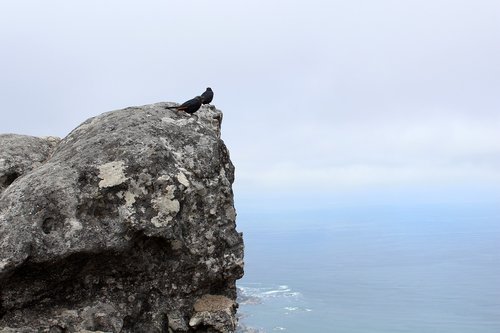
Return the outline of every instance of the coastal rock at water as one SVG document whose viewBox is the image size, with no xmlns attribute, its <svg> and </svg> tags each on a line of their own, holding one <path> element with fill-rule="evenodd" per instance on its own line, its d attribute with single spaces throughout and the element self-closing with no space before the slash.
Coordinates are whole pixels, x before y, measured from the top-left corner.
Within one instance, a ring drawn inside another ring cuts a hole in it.
<svg viewBox="0 0 500 333">
<path fill-rule="evenodd" d="M 22 149 L 1 155 L 1 170 L 18 170 L 14 181 L 6 182 L 0 197 L 0 332 L 231 332 L 235 330 L 236 294 L 235 281 L 243 276 L 243 239 L 236 230 L 232 188 L 234 170 L 226 147 L 220 138 L 221 112 L 211 106 L 204 106 L 193 116 L 173 110 L 166 110 L 167 102 L 109 112 L 87 120 L 56 145 L 56 139 L 45 149 L 33 149 L 41 155 L 21 155 Z M 5 150 L 5 141 L 0 141 L 1 151 Z"/>
</svg>

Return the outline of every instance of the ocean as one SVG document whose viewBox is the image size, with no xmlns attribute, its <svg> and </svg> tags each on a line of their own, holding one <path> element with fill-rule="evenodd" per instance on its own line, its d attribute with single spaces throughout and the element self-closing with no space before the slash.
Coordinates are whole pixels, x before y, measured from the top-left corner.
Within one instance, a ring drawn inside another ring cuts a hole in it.
<svg viewBox="0 0 500 333">
<path fill-rule="evenodd" d="M 345 333 L 500 333 L 500 207 L 493 205 L 453 205 L 362 206 L 340 207 L 325 211 L 256 213 L 239 211 L 238 229 L 244 233 L 245 247 L 245 277 L 239 281 L 241 332 L 318 333 L 322 332 Z"/>
</svg>

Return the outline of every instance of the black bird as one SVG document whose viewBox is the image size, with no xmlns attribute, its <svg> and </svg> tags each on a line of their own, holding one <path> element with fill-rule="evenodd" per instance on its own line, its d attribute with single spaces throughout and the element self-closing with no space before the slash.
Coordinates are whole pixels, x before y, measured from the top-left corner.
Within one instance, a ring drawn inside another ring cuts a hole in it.
<svg viewBox="0 0 500 333">
<path fill-rule="evenodd" d="M 202 104 L 209 104 L 213 99 L 214 94 L 211 88 L 209 86 L 204 93 L 203 92 L 201 96 L 202 100 Z"/>
<path fill-rule="evenodd" d="M 194 113 L 201 107 L 202 103 L 202 97 L 200 96 L 196 96 L 196 97 L 185 102 L 179 106 L 165 107 L 168 109 L 175 109 L 179 111 L 184 111 L 190 114 Z"/>
</svg>

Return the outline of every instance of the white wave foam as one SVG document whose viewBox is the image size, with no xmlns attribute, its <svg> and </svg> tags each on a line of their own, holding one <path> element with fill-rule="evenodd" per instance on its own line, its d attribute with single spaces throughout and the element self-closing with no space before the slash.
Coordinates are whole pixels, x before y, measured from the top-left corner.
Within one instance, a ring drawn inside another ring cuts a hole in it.
<svg viewBox="0 0 500 333">
<path fill-rule="evenodd" d="M 300 307 L 294 306 L 286 306 L 288 307 L 284 307 L 284 310 L 288 311 L 284 313 L 287 315 L 295 312 L 311 312 L 314 310 L 307 308 Z"/>
<path fill-rule="evenodd" d="M 301 295 L 300 293 L 291 289 L 286 285 L 272 286 L 266 287 L 268 286 L 262 286 L 255 284 L 243 285 L 238 286 L 242 295 L 248 297 L 256 297 L 266 299 L 266 298 L 289 297 L 297 297 Z"/>
<path fill-rule="evenodd" d="M 268 295 L 276 294 L 280 293 L 289 292 L 292 290 L 288 289 L 284 289 L 286 290 L 273 290 L 264 292 L 261 294 Z"/>
</svg>

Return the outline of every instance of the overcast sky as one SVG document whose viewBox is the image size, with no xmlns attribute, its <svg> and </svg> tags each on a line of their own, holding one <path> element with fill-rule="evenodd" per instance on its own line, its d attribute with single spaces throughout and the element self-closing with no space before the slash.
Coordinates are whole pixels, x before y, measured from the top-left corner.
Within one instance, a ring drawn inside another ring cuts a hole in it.
<svg viewBox="0 0 500 333">
<path fill-rule="evenodd" d="M 236 196 L 240 202 L 265 202 L 270 199 L 298 203 L 328 205 L 342 198 L 355 201 L 362 197 L 401 196 L 438 201 L 449 195 L 452 200 L 489 200 L 500 195 L 500 1 L 494 0 L 359 0 L 191 1 L 18 0 L 0 2 L 0 133 L 64 136 L 85 119 L 109 110 L 164 101 L 184 102 L 209 86 L 215 90 L 214 104 L 224 112 L 223 135 L 237 169 Z"/>
</svg>

